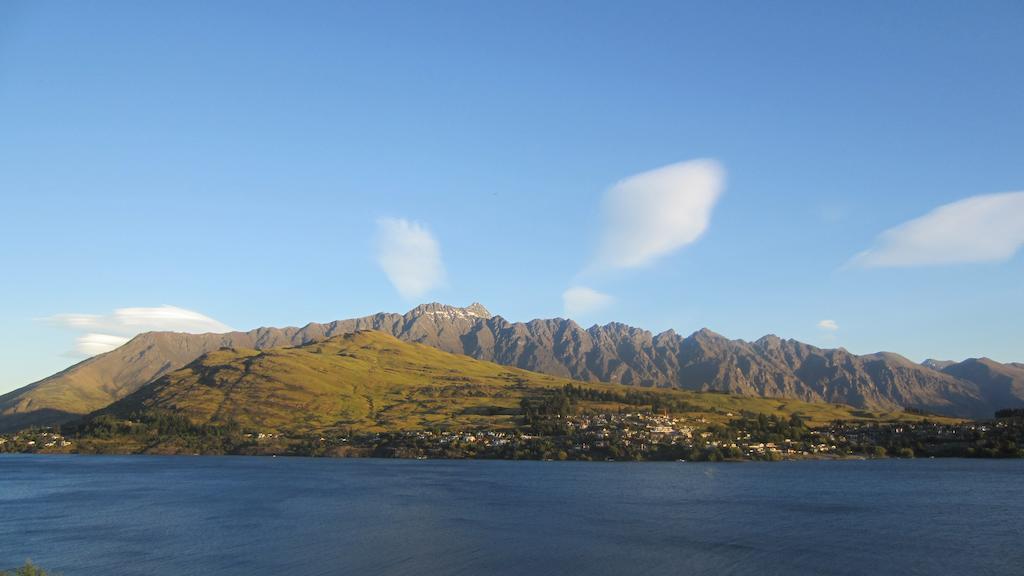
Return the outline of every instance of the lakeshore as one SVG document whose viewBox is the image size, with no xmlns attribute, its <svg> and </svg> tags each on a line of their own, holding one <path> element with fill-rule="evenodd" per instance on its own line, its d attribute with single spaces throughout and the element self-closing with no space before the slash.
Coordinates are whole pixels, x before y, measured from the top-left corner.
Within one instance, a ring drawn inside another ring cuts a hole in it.
<svg viewBox="0 0 1024 576">
<path fill-rule="evenodd" d="M 725 423 L 710 422 L 704 418 L 637 412 L 584 414 L 537 413 L 527 409 L 522 427 L 502 429 L 418 430 L 379 433 L 345 431 L 307 436 L 291 436 L 277 432 L 248 431 L 235 426 L 197 426 L 168 414 L 154 420 L 122 421 L 104 417 L 68 430 L 38 429 L 0 437 L 0 452 L 35 453 L 262 455 L 436 459 L 679 461 L 802 460 L 806 459 L 952 457 L 997 458 L 1024 458 L 1024 419 L 1014 411 L 988 422 L 896 422 L 892 423 L 836 422 L 820 427 L 808 427 L 801 418 L 749 413 L 734 415 Z"/>
</svg>

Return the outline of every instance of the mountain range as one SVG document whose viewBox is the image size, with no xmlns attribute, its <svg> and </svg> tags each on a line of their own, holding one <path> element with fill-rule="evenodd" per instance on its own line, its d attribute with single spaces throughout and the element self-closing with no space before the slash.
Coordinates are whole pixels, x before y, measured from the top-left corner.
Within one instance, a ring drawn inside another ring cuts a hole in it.
<svg viewBox="0 0 1024 576">
<path fill-rule="evenodd" d="M 235 424 L 245 429 L 296 437 L 335 434 L 441 429 L 512 429 L 520 426 L 522 400 L 535 399 L 568 385 L 623 396 L 578 402 L 609 411 L 638 409 L 621 402 L 635 387 L 595 382 L 579 382 L 453 354 L 422 344 L 404 342 L 381 331 L 361 330 L 298 346 L 265 349 L 223 348 L 204 354 L 181 369 L 164 375 L 96 413 L 127 419 L 160 413 L 182 415 L 194 424 Z M 659 400 L 665 406 L 672 404 L 696 415 L 719 420 L 744 411 L 787 417 L 798 413 L 807 422 L 821 424 L 836 420 L 888 421 L 916 415 L 871 412 L 827 404 L 664 389 L 655 389 L 647 401 Z"/>
<path fill-rule="evenodd" d="M 477 302 L 465 308 L 434 303 L 421 305 L 404 314 L 380 313 L 360 318 L 282 328 L 267 328 L 221 334 L 143 333 L 114 350 L 83 361 L 45 379 L 0 396 L 0 430 L 10 430 L 32 425 L 61 423 L 102 408 L 134 392 L 146 384 L 183 367 L 205 354 L 225 347 L 260 350 L 304 345 L 363 330 L 381 331 L 400 339 L 491 362 L 573 380 L 610 382 L 634 386 L 676 388 L 849 405 L 864 409 L 891 411 L 909 408 L 951 416 L 975 418 L 991 417 L 995 409 L 1024 406 L 1024 364 L 1003 364 L 984 358 L 955 363 L 932 360 L 919 364 L 891 352 L 855 356 L 842 348 L 824 349 L 769 334 L 753 342 L 729 339 L 704 328 L 686 337 L 669 330 L 658 334 L 619 323 L 584 328 L 572 320 L 560 318 L 513 322 L 492 314 Z"/>
</svg>

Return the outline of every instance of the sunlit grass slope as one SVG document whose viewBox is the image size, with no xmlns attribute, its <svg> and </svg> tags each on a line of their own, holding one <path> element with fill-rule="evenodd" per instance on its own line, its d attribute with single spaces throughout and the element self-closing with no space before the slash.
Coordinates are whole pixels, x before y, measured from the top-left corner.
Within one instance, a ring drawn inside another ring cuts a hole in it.
<svg viewBox="0 0 1024 576">
<path fill-rule="evenodd" d="M 520 400 L 569 384 L 625 393 L 638 388 L 611 384 L 577 382 L 451 354 L 423 345 L 403 342 L 382 332 L 363 331 L 304 346 L 264 350 L 222 349 L 205 355 L 186 367 L 165 376 L 103 411 L 123 416 L 142 410 L 158 409 L 179 412 L 197 423 L 236 423 L 248 429 L 298 435 L 330 431 L 374 432 L 439 428 L 449 429 L 510 428 L 520 424 Z M 692 408 L 686 415 L 722 422 L 744 410 L 781 415 L 800 413 L 814 425 L 838 419 L 855 420 L 916 419 L 920 417 L 901 413 L 873 414 L 843 406 L 720 394 L 656 389 L 656 393 L 688 402 Z M 580 411 L 635 411 L 640 408 L 619 403 L 580 403 Z"/>
</svg>

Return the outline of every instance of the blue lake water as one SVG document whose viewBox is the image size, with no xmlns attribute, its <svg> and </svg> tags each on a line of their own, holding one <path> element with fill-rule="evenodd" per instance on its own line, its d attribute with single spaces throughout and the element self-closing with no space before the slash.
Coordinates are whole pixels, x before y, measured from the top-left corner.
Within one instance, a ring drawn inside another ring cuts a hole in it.
<svg viewBox="0 0 1024 576">
<path fill-rule="evenodd" d="M 20 565 L 26 558 L 66 576 L 133 575 L 424 575 L 822 574 L 1024 575 L 1024 461 L 920 460 L 714 464 L 682 463 L 581 463 L 361 460 L 223 457 L 105 457 L 12 455 L 0 457 L 0 568 Z"/>
</svg>

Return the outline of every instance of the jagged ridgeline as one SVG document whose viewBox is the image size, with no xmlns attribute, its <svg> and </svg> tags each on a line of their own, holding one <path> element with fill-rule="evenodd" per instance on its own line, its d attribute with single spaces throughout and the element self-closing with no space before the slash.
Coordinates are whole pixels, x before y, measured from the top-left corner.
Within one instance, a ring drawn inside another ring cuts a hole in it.
<svg viewBox="0 0 1024 576">
<path fill-rule="evenodd" d="M 659 334 L 617 323 L 583 328 L 569 319 L 540 319 L 520 324 L 492 315 L 479 303 L 463 308 L 428 303 L 403 314 L 388 313 L 297 328 L 268 328 L 222 334 L 145 333 L 115 350 L 83 361 L 57 374 L 0 397 L 0 431 L 65 422 L 104 407 L 200 357 L 223 347 L 260 350 L 303 345 L 362 330 L 377 330 L 404 341 L 421 343 L 444 351 L 564 378 L 618 383 L 634 386 L 723 391 L 735 394 L 843 404 L 874 411 L 890 412 L 908 408 L 954 416 L 986 418 L 998 409 L 1024 406 L 1024 365 L 1000 364 L 984 359 L 957 363 L 932 361 L 922 366 L 891 352 L 859 356 L 840 349 L 823 349 L 769 335 L 753 342 L 731 340 L 705 329 L 684 337 L 670 331 Z"/>
<path fill-rule="evenodd" d="M 810 423 L 823 423 L 838 419 L 895 419 L 903 414 L 871 414 L 840 406 L 665 389 L 642 389 L 621 385 L 574 381 L 447 353 L 428 346 L 404 342 L 380 331 L 360 331 L 296 347 L 263 350 L 224 348 L 205 354 L 182 369 L 169 373 L 93 415 L 93 419 L 106 415 L 121 419 L 147 420 L 151 415 L 175 414 L 197 425 L 230 425 L 253 431 L 297 437 L 331 433 L 345 434 L 440 429 L 510 429 L 522 426 L 532 406 L 543 406 L 548 398 L 563 398 L 568 385 L 575 407 L 590 412 L 642 411 L 686 412 L 724 421 L 744 411 L 789 416 L 800 413 Z"/>
</svg>

